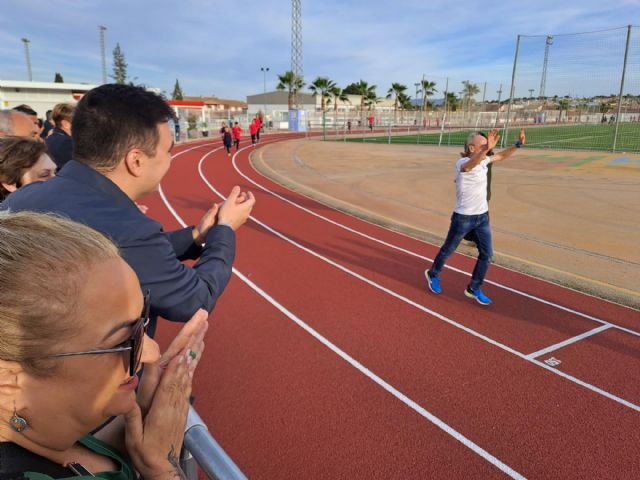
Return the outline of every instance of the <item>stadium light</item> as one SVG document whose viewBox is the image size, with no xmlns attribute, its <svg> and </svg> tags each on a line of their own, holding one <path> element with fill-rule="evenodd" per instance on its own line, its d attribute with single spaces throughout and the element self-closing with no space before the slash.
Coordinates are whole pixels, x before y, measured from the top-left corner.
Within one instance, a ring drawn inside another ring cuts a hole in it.
<svg viewBox="0 0 640 480">
<path fill-rule="evenodd" d="M 99 25 L 98 27 L 100 39 L 101 60 L 102 74 L 102 80 L 103 84 L 107 83 L 106 59 L 105 50 L 105 42 L 104 33 L 107 29 L 104 25 Z"/>
<path fill-rule="evenodd" d="M 21 41 L 23 42 L 24 46 L 26 63 L 28 75 L 28 80 L 32 82 L 32 71 L 30 55 L 29 46 L 30 40 L 27 38 L 22 38 Z"/>
</svg>

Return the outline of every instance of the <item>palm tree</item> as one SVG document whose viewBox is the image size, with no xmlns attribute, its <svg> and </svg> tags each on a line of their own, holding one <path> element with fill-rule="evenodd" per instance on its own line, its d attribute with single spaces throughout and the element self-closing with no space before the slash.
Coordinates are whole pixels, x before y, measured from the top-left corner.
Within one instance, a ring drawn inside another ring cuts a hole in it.
<svg viewBox="0 0 640 480">
<path fill-rule="evenodd" d="M 325 110 L 325 98 L 331 94 L 332 89 L 336 86 L 335 82 L 334 82 L 327 77 L 317 77 L 309 86 L 309 88 L 312 92 L 315 97 L 318 93 L 321 97 L 321 109 L 323 113 Z"/>
<path fill-rule="evenodd" d="M 431 82 L 423 78 L 420 83 L 420 89 L 417 91 L 423 95 L 422 102 L 422 111 L 426 111 L 429 103 L 427 98 L 437 92 L 437 88 L 435 90 L 436 82 Z"/>
<path fill-rule="evenodd" d="M 470 107 L 474 96 L 480 92 L 478 85 L 471 82 L 467 80 L 462 82 L 463 86 L 463 91 L 461 92 L 464 104 L 465 102 L 467 106 L 467 111 L 470 112 Z"/>
<path fill-rule="evenodd" d="M 414 106 L 412 104 L 411 97 L 405 93 L 401 93 L 397 98 L 399 106 L 403 111 L 402 116 L 402 120 L 404 120 L 404 111 L 410 109 Z"/>
<path fill-rule="evenodd" d="M 330 96 L 327 101 L 328 104 L 334 103 L 333 104 L 335 115 L 337 117 L 338 106 L 338 102 L 346 103 L 350 103 L 349 97 L 344 91 L 343 89 L 334 84 L 329 92 Z"/>
<path fill-rule="evenodd" d="M 373 106 L 380 101 L 379 100 L 375 91 L 369 91 L 364 98 L 364 104 L 370 112 L 372 106 Z"/>
<path fill-rule="evenodd" d="M 275 89 L 282 90 L 288 90 L 288 105 L 289 109 L 292 109 L 294 105 L 294 97 L 298 91 L 302 89 L 305 84 L 302 78 L 298 76 L 292 71 L 287 71 L 282 75 L 277 75 L 279 82 Z"/>
<path fill-rule="evenodd" d="M 568 109 L 569 104 L 569 100 L 564 98 L 558 101 L 559 115 L 559 121 L 562 121 L 562 110 L 567 111 Z"/>
<path fill-rule="evenodd" d="M 445 96 L 445 100 L 446 110 L 447 112 L 451 111 L 452 112 L 456 111 L 458 106 L 458 100 L 459 100 L 453 92 L 447 92 Z"/>
<path fill-rule="evenodd" d="M 397 111 L 399 103 L 399 98 L 401 95 L 405 95 L 405 91 L 407 90 L 407 86 L 394 82 L 389 90 L 388 90 L 386 98 L 390 98 L 395 95 L 394 106 L 394 123 L 397 115 Z"/>
<path fill-rule="evenodd" d="M 372 96 L 376 97 L 375 91 L 377 87 L 374 85 L 370 85 L 365 81 L 361 79 L 355 86 L 357 94 L 361 96 L 361 100 L 360 109 L 363 113 L 366 101 L 366 100 Z"/>
</svg>

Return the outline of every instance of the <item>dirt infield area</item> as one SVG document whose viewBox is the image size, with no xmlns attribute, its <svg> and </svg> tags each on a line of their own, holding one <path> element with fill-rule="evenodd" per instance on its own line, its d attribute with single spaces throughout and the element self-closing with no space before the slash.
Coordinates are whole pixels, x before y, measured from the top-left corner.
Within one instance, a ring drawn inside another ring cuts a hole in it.
<svg viewBox="0 0 640 480">
<path fill-rule="evenodd" d="M 524 148 L 494 168 L 490 209 L 496 263 L 582 291 L 636 308 L 640 305 L 640 155 L 593 152 L 562 152 Z M 461 148 L 402 145 L 377 145 L 307 140 L 292 140 L 266 145 L 252 155 L 253 165 L 264 175 L 296 191 L 336 208 L 378 224 L 439 245 L 444 241 L 455 202 L 454 166 Z M 463 243 L 457 251 L 476 256 L 474 245 Z"/>
</svg>

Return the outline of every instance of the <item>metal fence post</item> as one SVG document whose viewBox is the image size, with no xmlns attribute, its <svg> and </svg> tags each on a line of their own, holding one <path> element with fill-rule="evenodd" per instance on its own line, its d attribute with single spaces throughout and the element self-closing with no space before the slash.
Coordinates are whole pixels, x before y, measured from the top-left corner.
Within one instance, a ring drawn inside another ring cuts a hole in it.
<svg viewBox="0 0 640 480">
<path fill-rule="evenodd" d="M 444 107 L 445 109 L 444 114 L 442 118 L 442 122 L 440 134 L 439 139 L 438 146 L 441 146 L 443 134 L 447 117 L 448 103 L 448 76 L 446 79 L 445 93 L 444 91 L 445 99 Z"/>
<path fill-rule="evenodd" d="M 626 72 L 627 63 L 630 38 L 632 26 L 628 24 L 627 30 L 627 34 L 625 51 L 623 65 L 618 102 L 616 118 L 614 136 L 613 140 L 612 151 L 615 152 L 616 148 L 621 111 L 621 108 L 624 90 L 624 84 Z"/>
<path fill-rule="evenodd" d="M 501 147 L 504 147 L 506 139 L 508 132 L 508 128 L 510 120 L 510 114 L 513 101 L 514 97 L 515 85 L 515 79 L 519 48 L 521 35 L 518 35 L 513 66 L 511 83 L 510 96 L 507 112 L 507 116 L 504 127 L 503 134 L 501 141 Z"/>
</svg>

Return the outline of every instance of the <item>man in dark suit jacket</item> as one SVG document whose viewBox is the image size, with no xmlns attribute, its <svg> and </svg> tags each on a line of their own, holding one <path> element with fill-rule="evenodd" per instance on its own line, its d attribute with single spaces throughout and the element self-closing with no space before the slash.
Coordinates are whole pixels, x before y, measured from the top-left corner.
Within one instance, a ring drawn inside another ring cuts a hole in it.
<svg viewBox="0 0 640 480">
<path fill-rule="evenodd" d="M 138 276 L 143 290 L 151 290 L 152 323 L 149 333 L 153 335 L 157 314 L 171 321 L 186 322 L 201 307 L 210 313 L 229 280 L 235 253 L 235 232 L 247 219 L 255 201 L 252 194 L 240 192 L 239 187 L 234 187 L 226 201 L 220 205 L 213 204 L 197 226 L 165 233 L 160 224 L 145 216 L 134 202 L 157 188 L 170 166 L 173 134 L 168 127 L 168 120 L 174 118 L 174 114 L 163 98 L 140 87 L 124 85 L 103 85 L 88 92 L 77 105 L 73 118 L 74 156 L 54 179 L 43 183 L 39 182 L 23 187 L 6 199 L 1 208 L 58 213 L 96 229 L 112 239 Z M 193 268 L 183 265 L 181 259 L 198 259 Z"/>
<path fill-rule="evenodd" d="M 73 143 L 71 135 L 72 129 L 72 118 L 75 106 L 68 103 L 62 103 L 55 106 L 52 113 L 52 119 L 55 126 L 45 141 L 50 155 L 56 164 L 59 170 L 69 161 L 72 159 L 73 147 Z"/>
</svg>

